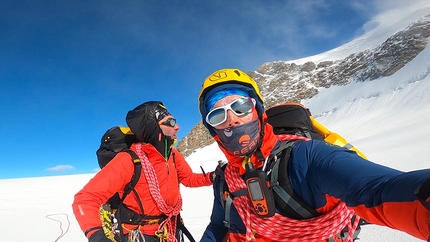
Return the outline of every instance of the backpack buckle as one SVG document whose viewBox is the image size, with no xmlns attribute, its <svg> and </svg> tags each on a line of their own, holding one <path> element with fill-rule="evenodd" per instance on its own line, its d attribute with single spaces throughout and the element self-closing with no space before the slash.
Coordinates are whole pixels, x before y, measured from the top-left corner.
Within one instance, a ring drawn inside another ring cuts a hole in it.
<svg viewBox="0 0 430 242">
<path fill-rule="evenodd" d="M 269 175 L 271 172 L 275 164 L 278 159 L 277 155 L 271 154 L 265 159 L 262 169 L 262 171 L 266 173 L 266 175 Z"/>
</svg>

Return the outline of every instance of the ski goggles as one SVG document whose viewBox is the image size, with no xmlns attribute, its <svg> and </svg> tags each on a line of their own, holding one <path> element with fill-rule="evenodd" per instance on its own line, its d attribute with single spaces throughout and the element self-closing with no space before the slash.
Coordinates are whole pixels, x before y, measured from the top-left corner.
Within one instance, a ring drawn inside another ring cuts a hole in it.
<svg viewBox="0 0 430 242">
<path fill-rule="evenodd" d="M 251 98 L 240 98 L 224 106 L 216 108 L 212 110 L 207 114 L 206 118 L 206 122 L 212 126 L 213 127 L 214 127 L 223 123 L 227 120 L 227 111 L 230 110 L 237 116 L 243 116 L 248 114 L 252 112 L 252 108 L 255 107 L 256 103 L 255 99 Z"/>
<path fill-rule="evenodd" d="M 177 124 L 176 119 L 172 118 L 170 119 L 169 119 L 163 122 L 159 122 L 160 125 L 164 125 L 168 126 L 173 127 Z"/>
</svg>

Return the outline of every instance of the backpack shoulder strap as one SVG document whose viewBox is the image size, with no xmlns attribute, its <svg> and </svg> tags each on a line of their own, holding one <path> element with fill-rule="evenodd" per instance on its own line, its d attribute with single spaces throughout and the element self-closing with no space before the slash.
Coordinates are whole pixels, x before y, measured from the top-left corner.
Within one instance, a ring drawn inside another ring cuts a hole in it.
<svg viewBox="0 0 430 242">
<path fill-rule="evenodd" d="M 125 217 L 129 216 L 138 217 L 138 223 L 140 223 L 140 219 L 144 214 L 144 210 L 143 205 L 135 189 L 134 189 L 136 185 L 140 178 L 142 167 L 141 162 L 139 158 L 135 152 L 129 149 L 127 149 L 122 152 L 127 152 L 131 156 L 134 167 L 134 171 L 130 182 L 125 185 L 124 189 L 124 193 L 120 200 L 117 211 L 116 211 L 115 215 L 117 218 L 119 227 L 122 227 L 122 223 L 125 221 L 132 221 L 130 220 L 123 219 L 123 213 L 125 212 Z M 140 215 L 131 210 L 128 209 L 123 202 L 125 199 L 132 191 L 137 199 L 141 213 Z M 120 235 L 122 239 L 124 235 L 122 228 L 120 229 Z M 135 213 L 139 216 L 134 216 Z M 128 213 L 125 211 L 131 211 Z"/>
<path fill-rule="evenodd" d="M 139 158 L 135 152 L 129 149 L 124 151 L 128 153 L 129 153 L 132 158 L 132 161 L 134 165 L 134 171 L 130 182 L 125 186 L 124 191 L 123 197 L 121 199 L 121 204 L 126 197 L 134 188 L 140 178 L 142 167 L 141 163 Z"/>
<path fill-rule="evenodd" d="M 271 185 L 274 192 L 275 202 L 284 213 L 289 217 L 295 219 L 305 219 L 315 217 L 320 215 L 314 208 L 309 205 L 299 196 L 295 193 L 290 182 L 288 171 L 288 164 L 292 148 L 297 144 L 301 142 L 301 140 L 296 141 L 285 141 L 281 143 L 279 147 L 274 151 L 275 157 L 275 161 L 272 165 L 270 176 Z"/>
<path fill-rule="evenodd" d="M 184 235 L 188 238 L 190 242 L 196 242 L 196 241 L 190 232 L 185 226 L 180 215 L 180 213 L 177 217 L 177 225 L 178 229 L 180 229 Z"/>
<path fill-rule="evenodd" d="M 218 186 L 218 191 L 224 210 L 224 220 L 223 222 L 225 227 L 230 228 L 230 212 L 232 204 L 233 198 L 239 196 L 246 195 L 248 190 L 244 189 L 240 190 L 232 193 L 230 193 L 226 182 L 224 172 L 225 174 L 226 165 L 220 162 L 219 160 L 219 164 L 215 170 L 216 174 L 216 178 L 215 181 Z"/>
</svg>

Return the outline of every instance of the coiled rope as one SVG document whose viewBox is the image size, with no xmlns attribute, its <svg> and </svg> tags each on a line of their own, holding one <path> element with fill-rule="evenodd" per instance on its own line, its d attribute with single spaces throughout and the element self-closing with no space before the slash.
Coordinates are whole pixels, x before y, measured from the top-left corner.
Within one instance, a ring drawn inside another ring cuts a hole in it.
<svg viewBox="0 0 430 242">
<path fill-rule="evenodd" d="M 254 233 L 266 238 L 269 238 L 274 241 L 322 241 L 334 236 L 348 226 L 348 236 L 344 241 L 353 242 L 353 235 L 358 225 L 359 218 L 357 215 L 353 224 L 352 219 L 355 211 L 349 210 L 343 202 L 339 203 L 332 211 L 317 217 L 303 220 L 296 220 L 288 218 L 276 213 L 275 215 L 269 218 L 262 218 L 255 214 L 250 199 L 246 196 L 238 196 L 233 199 L 233 203 L 237 210 L 246 227 L 246 237 L 247 241 L 251 240 L 255 241 Z M 239 173 L 239 169 L 230 165 L 226 166 L 226 181 L 231 192 L 234 192 L 242 189 L 246 189 L 246 185 Z"/>
<path fill-rule="evenodd" d="M 177 242 L 176 238 L 177 216 L 180 212 L 182 207 L 182 198 L 180 194 L 178 202 L 175 206 L 171 206 L 166 203 L 160 192 L 160 189 L 156 173 L 155 173 L 154 169 L 146 156 L 142 150 L 142 144 L 138 143 L 135 147 L 136 149 L 136 153 L 140 159 L 145 176 L 148 182 L 150 193 L 154 200 L 155 200 L 160 211 L 168 217 L 159 225 L 158 230 L 162 235 L 164 232 L 164 226 L 167 226 L 168 235 L 167 241 Z"/>
</svg>

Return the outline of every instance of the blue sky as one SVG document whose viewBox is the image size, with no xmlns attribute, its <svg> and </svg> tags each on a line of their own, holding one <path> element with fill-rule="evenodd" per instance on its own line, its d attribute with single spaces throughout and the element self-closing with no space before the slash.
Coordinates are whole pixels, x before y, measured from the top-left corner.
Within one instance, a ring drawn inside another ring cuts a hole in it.
<svg viewBox="0 0 430 242">
<path fill-rule="evenodd" d="M 86 173 L 93 172 L 97 165 L 95 152 L 106 129 L 116 125 L 125 125 L 125 116 L 127 112 L 145 101 L 161 99 L 180 124 L 179 138 L 185 136 L 200 120 L 197 104 L 197 96 L 204 78 L 219 68 L 234 67 L 247 71 L 252 71 L 265 62 L 280 60 L 292 60 L 320 53 L 339 46 L 364 33 L 368 22 L 384 9 L 398 6 L 402 1 L 346 1 L 339 0 L 267 1 L 60 1 L 3 0 L 0 4 L 0 108 L 2 112 L 0 123 L 2 138 L 0 142 L 0 179 Z"/>
</svg>

